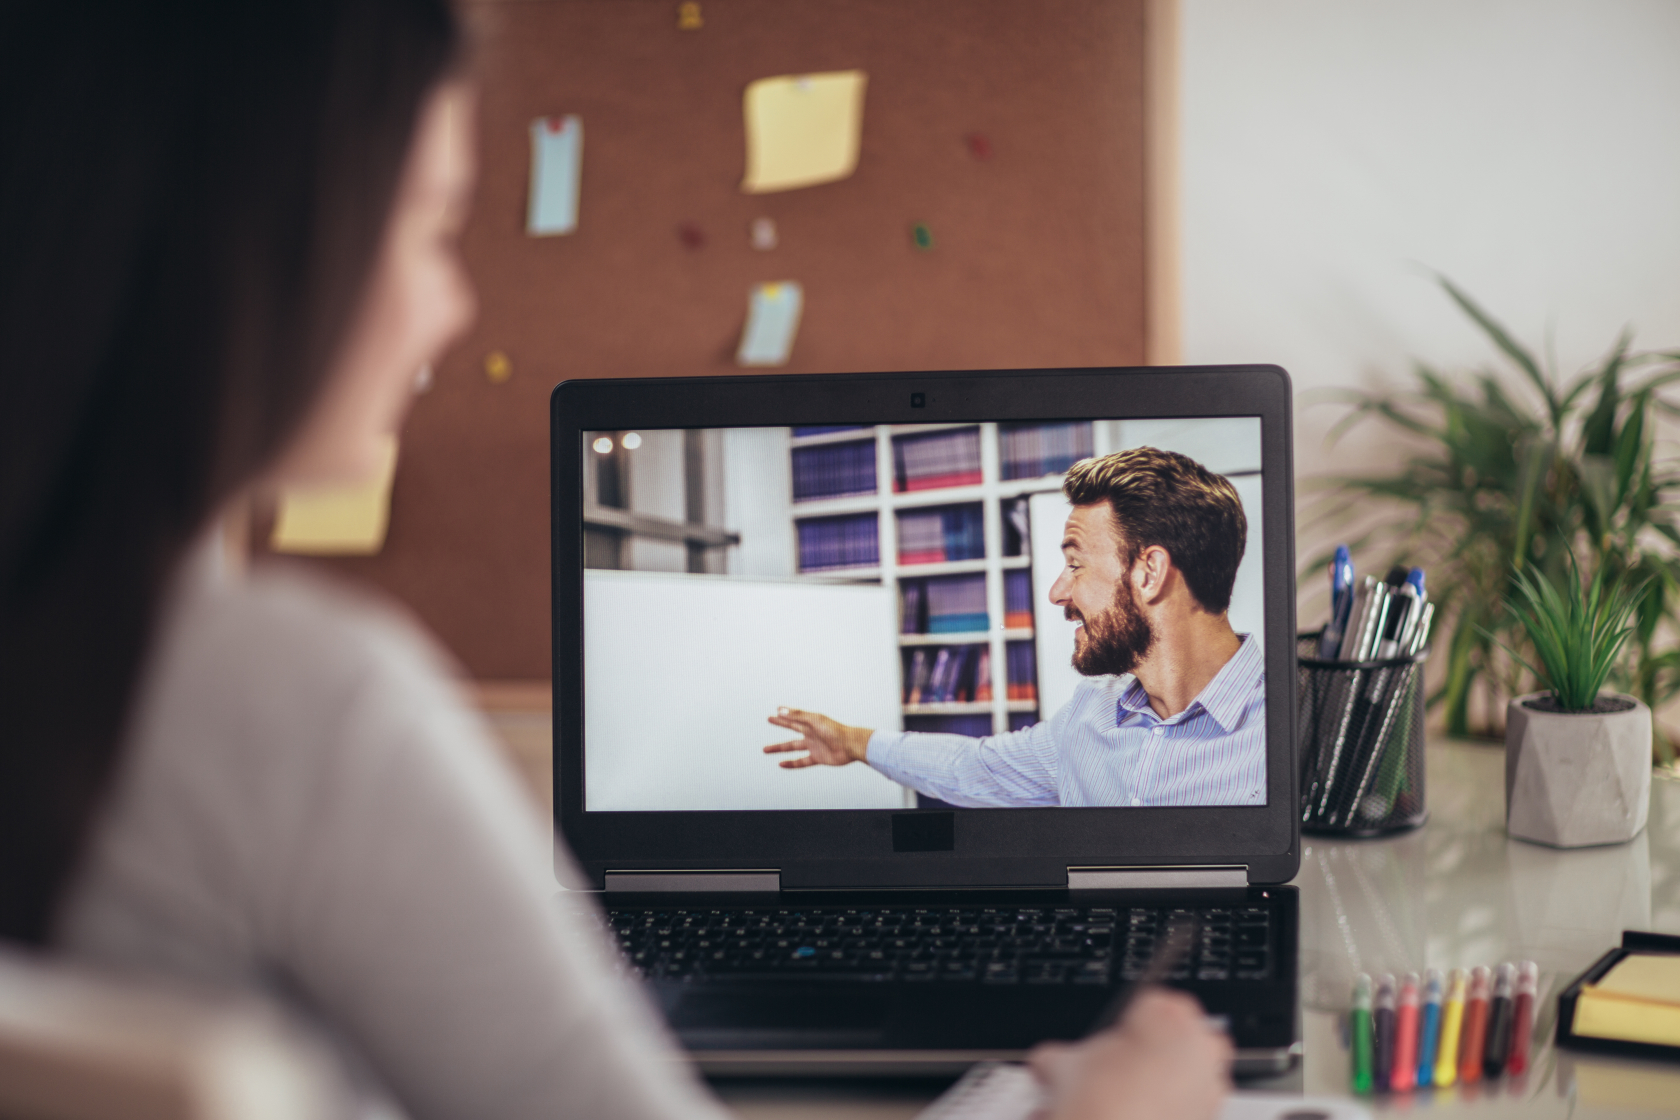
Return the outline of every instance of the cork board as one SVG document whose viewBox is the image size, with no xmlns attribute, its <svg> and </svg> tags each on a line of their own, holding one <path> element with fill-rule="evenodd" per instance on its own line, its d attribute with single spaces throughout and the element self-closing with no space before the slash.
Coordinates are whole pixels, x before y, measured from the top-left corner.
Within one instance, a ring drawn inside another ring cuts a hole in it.
<svg viewBox="0 0 1680 1120">
<path fill-rule="evenodd" d="M 372 581 L 412 607 L 478 679 L 545 679 L 549 674 L 547 395 L 556 382 L 577 377 L 730 375 L 752 284 L 793 279 L 804 285 L 805 311 L 787 373 L 1140 364 L 1145 360 L 1145 0 L 702 0 L 703 28 L 679 29 L 677 0 L 534 0 L 469 3 L 481 97 L 480 182 L 464 249 L 480 293 L 480 317 L 470 336 L 438 365 L 433 387 L 418 399 L 404 434 L 386 545 L 379 556 L 321 562 Z M 781 193 L 745 195 L 742 90 L 757 77 L 855 68 L 868 72 L 859 168 L 848 180 Z M 580 227 L 569 236 L 534 238 L 525 234 L 531 120 L 571 113 L 584 121 Z M 761 215 L 775 220 L 780 243 L 767 253 L 750 246 L 749 224 Z M 486 375 L 485 356 L 496 350 L 511 359 L 511 376 L 497 384 Z M 688 247 L 678 233 L 686 223 L 703 232 L 704 246 Z M 916 222 L 933 232 L 931 251 L 913 245 Z M 967 137 L 984 136 L 991 158 L 977 158 Z"/>
</svg>

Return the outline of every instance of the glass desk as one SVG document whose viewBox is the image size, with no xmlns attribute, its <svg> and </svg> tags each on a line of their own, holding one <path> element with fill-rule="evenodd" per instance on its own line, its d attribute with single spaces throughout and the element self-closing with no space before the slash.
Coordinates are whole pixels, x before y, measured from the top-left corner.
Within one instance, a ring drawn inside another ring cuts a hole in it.
<svg viewBox="0 0 1680 1120">
<path fill-rule="evenodd" d="M 1620 939 L 1623 928 L 1680 932 L 1680 781 L 1655 778 L 1648 828 L 1628 845 L 1560 852 L 1510 839 L 1503 832 L 1503 751 L 1496 746 L 1444 742 L 1428 747 L 1430 822 L 1411 833 L 1373 841 L 1304 837 L 1300 887 L 1304 1059 L 1294 1074 L 1251 1087 L 1329 1096 L 1348 1093 L 1349 1062 L 1341 1027 L 1356 974 L 1462 967 L 1533 958 L 1541 969 L 1541 994 L 1530 1070 L 1521 1080 L 1366 1098 L 1378 1115 L 1420 1112 L 1502 1117 L 1634 1120 L 1642 1116 L 1680 1116 L 1680 1065 L 1627 1061 L 1557 1051 L 1552 1045 L 1557 990 Z M 717 1088 L 730 1106 L 746 1117 L 912 1117 L 943 1089 L 938 1083 L 718 1082 Z"/>
</svg>

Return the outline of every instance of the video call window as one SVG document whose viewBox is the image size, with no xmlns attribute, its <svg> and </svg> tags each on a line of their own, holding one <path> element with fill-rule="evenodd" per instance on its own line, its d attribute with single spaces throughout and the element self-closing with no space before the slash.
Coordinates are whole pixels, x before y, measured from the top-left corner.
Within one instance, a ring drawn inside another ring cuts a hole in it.
<svg viewBox="0 0 1680 1120">
<path fill-rule="evenodd" d="M 1185 419 L 587 432 L 584 439 L 584 774 L 587 811 L 1264 804 L 1265 775 L 1259 418 Z M 1175 600 L 1121 601 L 1121 588 L 1092 582 L 1122 568 L 1119 518 L 1104 500 L 1079 514 L 1062 491 L 1070 470 L 1119 481 L 1147 531 L 1152 510 L 1174 508 L 1209 520 L 1212 551 L 1185 554 Z M 814 751 L 765 754 L 765 747 L 806 737 L 768 720 L 784 709 L 871 731 L 865 762 L 781 767 Z M 1144 683 L 1154 665 L 1187 649 L 1224 658 L 1223 666 L 1188 709 L 1163 718 Z M 1084 551 L 1113 548 L 1112 561 L 1065 548 L 1073 515 Z M 1196 626 L 1167 635 L 1149 619 L 1189 616 Z"/>
</svg>

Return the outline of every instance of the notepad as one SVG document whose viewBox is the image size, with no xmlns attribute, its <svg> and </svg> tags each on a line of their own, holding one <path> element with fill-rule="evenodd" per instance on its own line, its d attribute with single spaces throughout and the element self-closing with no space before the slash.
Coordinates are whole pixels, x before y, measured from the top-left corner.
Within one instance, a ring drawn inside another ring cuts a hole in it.
<svg viewBox="0 0 1680 1120">
<path fill-rule="evenodd" d="M 349 486 L 289 491 L 282 494 L 270 546 L 276 552 L 318 555 L 370 555 L 379 552 L 385 540 L 389 517 L 389 501 L 397 456 L 397 440 L 391 435 L 381 451 L 377 469 L 366 483 Z"/>
<path fill-rule="evenodd" d="M 851 70 L 758 79 L 747 86 L 743 102 L 748 156 L 742 190 L 748 193 L 763 193 L 807 187 L 847 178 L 858 164 L 866 76 L 863 71 Z"/>
<path fill-rule="evenodd" d="M 539 118 L 530 124 L 532 155 L 527 224 L 527 232 L 535 237 L 569 234 L 577 230 L 578 218 L 583 132 L 580 118 L 574 114 L 558 118 L 550 117 Z"/>
<path fill-rule="evenodd" d="M 1621 959 L 1598 983 L 1582 987 L 1577 1000 L 1573 1023 L 1574 1034 L 1609 1039 L 1680 1047 L 1680 955 L 1633 953 Z"/>
<path fill-rule="evenodd" d="M 748 315 L 737 353 L 737 363 L 742 366 L 781 366 L 788 361 L 802 311 L 802 287 L 795 281 L 758 284 L 750 293 Z"/>
</svg>

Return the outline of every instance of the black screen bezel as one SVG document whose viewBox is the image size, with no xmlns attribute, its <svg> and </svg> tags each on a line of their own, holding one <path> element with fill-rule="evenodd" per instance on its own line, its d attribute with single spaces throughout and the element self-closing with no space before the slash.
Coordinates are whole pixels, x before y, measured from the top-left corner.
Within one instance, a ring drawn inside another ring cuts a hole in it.
<svg viewBox="0 0 1680 1120">
<path fill-rule="evenodd" d="M 1284 369 L 1268 365 L 586 380 L 562 382 L 551 395 L 554 742 L 554 814 L 557 829 L 597 886 L 607 870 L 774 869 L 785 887 L 1065 886 L 1069 866 L 1247 865 L 1252 883 L 1286 882 L 1299 866 L 1295 729 L 1295 585 L 1291 386 Z M 1268 802 L 1257 807 L 963 809 L 955 812 L 954 849 L 947 852 L 893 852 L 891 817 L 905 809 L 585 812 L 583 794 L 583 610 L 582 433 L 602 430 L 1102 419 L 1193 418 L 1256 415 L 1261 421 L 1263 542 L 1263 570 L 1267 694 Z"/>
</svg>

